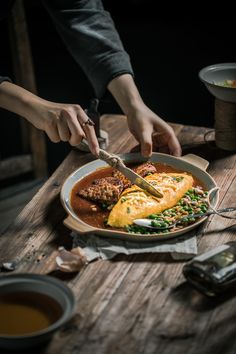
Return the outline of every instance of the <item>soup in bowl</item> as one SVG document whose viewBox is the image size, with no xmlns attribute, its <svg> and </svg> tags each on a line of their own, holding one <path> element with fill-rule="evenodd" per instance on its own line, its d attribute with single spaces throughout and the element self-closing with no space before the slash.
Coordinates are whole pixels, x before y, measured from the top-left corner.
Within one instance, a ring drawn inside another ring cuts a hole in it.
<svg viewBox="0 0 236 354">
<path fill-rule="evenodd" d="M 53 334 L 72 317 L 75 307 L 75 300 L 72 291 L 61 281 L 50 276 L 34 274 L 16 274 L 4 276 L 0 278 L 0 347 L 11 349 L 22 349 L 34 346 L 50 340 Z"/>
</svg>

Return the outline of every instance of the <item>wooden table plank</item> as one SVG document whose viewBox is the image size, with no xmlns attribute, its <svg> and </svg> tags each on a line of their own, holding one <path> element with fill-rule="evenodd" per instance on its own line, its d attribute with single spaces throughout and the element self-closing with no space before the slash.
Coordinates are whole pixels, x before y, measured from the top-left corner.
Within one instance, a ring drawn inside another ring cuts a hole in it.
<svg viewBox="0 0 236 354">
<path fill-rule="evenodd" d="M 184 280 L 182 273 L 183 262 L 174 261 L 168 255 L 154 254 L 142 254 L 129 256 L 121 255 L 110 261 L 99 260 L 91 263 L 79 273 L 68 277 L 64 281 L 73 289 L 77 302 L 77 314 L 71 323 L 57 332 L 49 345 L 35 352 L 46 354 L 70 354 L 74 353 L 89 354 L 95 352 L 101 354 L 119 353 L 152 354 L 156 353 L 169 354 L 225 353 L 233 354 L 236 350 L 234 335 L 236 331 L 236 299 L 231 293 L 216 299 L 208 299 L 191 288 Z M 9 228 L 0 238 L 0 262 L 18 257 L 22 261 L 15 272 L 28 272 L 45 273 L 47 261 L 51 261 L 53 252 L 60 245 L 71 246 L 70 232 L 62 224 L 65 213 L 60 203 L 59 194 L 63 182 L 69 174 L 83 164 L 94 159 L 91 155 L 73 150 L 69 155 Z M 211 161 L 209 171 L 221 188 L 220 206 L 235 204 L 236 175 L 235 154 L 220 151 L 213 144 L 204 142 L 205 128 L 172 125 L 184 145 L 184 153 L 193 152 Z M 110 139 L 109 152 L 127 152 L 137 145 L 135 138 L 131 137 L 124 117 L 103 117 L 101 127 L 108 132 Z M 233 222 L 213 215 L 201 231 L 208 230 L 209 234 L 198 237 L 199 250 L 204 251 L 216 245 L 234 239 L 236 229 L 225 232 L 213 232 L 216 227 L 221 229 Z"/>
</svg>

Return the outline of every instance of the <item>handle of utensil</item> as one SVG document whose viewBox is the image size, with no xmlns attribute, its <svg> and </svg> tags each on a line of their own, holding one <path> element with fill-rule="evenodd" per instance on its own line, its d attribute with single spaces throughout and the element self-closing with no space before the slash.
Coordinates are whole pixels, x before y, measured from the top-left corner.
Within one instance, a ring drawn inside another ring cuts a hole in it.
<svg viewBox="0 0 236 354">
<path fill-rule="evenodd" d="M 111 154 L 106 151 L 102 149 L 100 149 L 99 154 L 99 158 L 104 161 L 112 167 L 115 168 L 119 169 L 118 166 L 121 168 L 126 168 L 124 163 L 120 157 L 114 154 Z"/>
<path fill-rule="evenodd" d="M 209 165 L 209 161 L 206 160 L 201 157 L 194 154 L 189 154 L 182 156 L 181 159 L 188 162 L 205 171 Z"/>
<path fill-rule="evenodd" d="M 68 216 L 63 222 L 64 225 L 73 231 L 80 233 L 91 233 L 96 232 L 97 229 L 78 220 L 78 221 L 73 219 L 71 216 Z"/>
</svg>

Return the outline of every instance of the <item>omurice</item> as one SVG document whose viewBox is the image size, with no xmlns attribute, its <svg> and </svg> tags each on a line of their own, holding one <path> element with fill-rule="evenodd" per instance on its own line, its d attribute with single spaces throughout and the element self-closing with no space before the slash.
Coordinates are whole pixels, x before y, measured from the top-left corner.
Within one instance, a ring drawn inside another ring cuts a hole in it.
<svg viewBox="0 0 236 354">
<path fill-rule="evenodd" d="M 144 218 L 152 214 L 160 213 L 164 210 L 173 207 L 193 185 L 193 177 L 185 173 L 155 173 L 144 178 L 154 186 L 154 187 L 162 193 L 163 197 L 161 198 L 154 197 L 147 192 L 134 185 L 129 188 L 124 190 L 119 199 L 111 211 L 108 218 L 108 225 L 115 227 L 123 227 L 132 224 L 134 219 Z"/>
<path fill-rule="evenodd" d="M 200 211 L 204 212 L 208 207 L 207 200 L 207 192 L 201 182 L 192 175 L 183 171 L 178 170 L 165 164 L 148 162 L 136 166 L 128 165 L 137 173 L 147 180 L 165 196 L 162 198 L 157 198 L 152 196 L 143 190 L 136 186 L 131 184 L 120 172 L 110 167 L 103 167 L 91 173 L 83 178 L 75 184 L 72 190 L 70 198 L 71 205 L 76 215 L 84 222 L 96 228 L 118 230 L 134 233 L 156 233 L 156 232 L 133 224 L 133 219 L 147 217 L 164 220 L 164 222 L 171 222 L 186 215 Z M 178 229 L 187 225 L 187 224 L 179 224 Z M 194 221 L 190 219 L 188 223 L 193 223 Z"/>
</svg>

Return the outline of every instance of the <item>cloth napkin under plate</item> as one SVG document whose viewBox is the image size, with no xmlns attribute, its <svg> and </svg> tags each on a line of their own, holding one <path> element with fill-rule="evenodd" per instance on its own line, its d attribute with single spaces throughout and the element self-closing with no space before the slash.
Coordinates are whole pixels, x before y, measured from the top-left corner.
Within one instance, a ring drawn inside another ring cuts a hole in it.
<svg viewBox="0 0 236 354">
<path fill-rule="evenodd" d="M 145 242 L 135 242 L 112 238 L 103 237 L 92 234 L 90 235 L 82 235 L 72 231 L 73 247 L 81 247 L 84 251 L 89 262 L 99 258 L 106 260 L 111 259 L 118 254 L 125 254 L 127 255 L 145 253 L 170 253 L 173 259 L 178 260 L 186 260 L 191 258 L 197 254 L 197 247 L 196 230 L 192 230 L 184 235 L 168 240 Z"/>
</svg>

